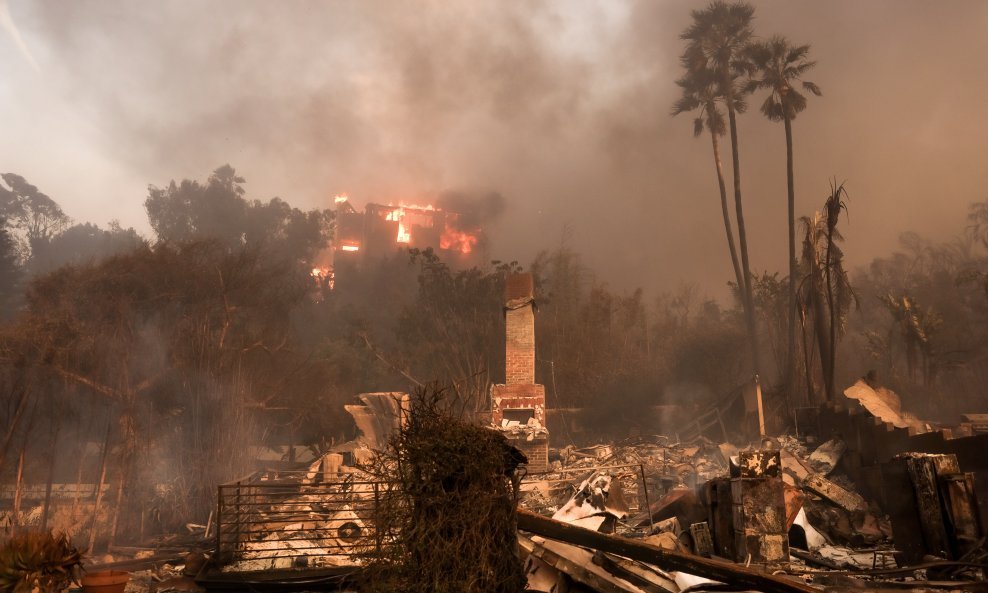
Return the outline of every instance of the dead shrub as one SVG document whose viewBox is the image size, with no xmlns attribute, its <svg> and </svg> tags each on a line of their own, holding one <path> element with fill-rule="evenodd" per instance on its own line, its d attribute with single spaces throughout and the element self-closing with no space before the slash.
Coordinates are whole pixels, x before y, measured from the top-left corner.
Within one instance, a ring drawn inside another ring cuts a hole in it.
<svg viewBox="0 0 988 593">
<path fill-rule="evenodd" d="M 368 570 L 368 590 L 419 593 L 515 593 L 524 589 L 526 582 L 517 546 L 516 518 L 519 478 L 517 469 L 520 453 L 509 446 L 501 434 L 463 419 L 458 412 L 454 391 L 434 385 L 419 390 L 413 394 L 404 427 L 394 435 L 387 451 L 377 458 L 375 470 L 385 486 L 376 523 L 380 532 L 386 534 L 382 555 Z"/>
</svg>

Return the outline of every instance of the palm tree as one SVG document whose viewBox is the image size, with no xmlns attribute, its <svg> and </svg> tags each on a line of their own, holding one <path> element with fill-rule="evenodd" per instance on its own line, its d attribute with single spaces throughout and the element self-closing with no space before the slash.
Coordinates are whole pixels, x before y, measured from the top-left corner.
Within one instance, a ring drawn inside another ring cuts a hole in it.
<svg viewBox="0 0 988 593">
<path fill-rule="evenodd" d="M 837 229 L 841 209 L 847 212 L 847 207 L 844 200 L 848 195 L 843 183 L 838 186 L 835 179 L 831 185 L 831 193 L 825 203 L 824 209 L 826 226 L 825 278 L 827 290 L 827 303 L 830 314 L 830 373 L 827 396 L 829 401 L 833 401 L 836 360 L 836 351 L 839 329 L 842 330 L 846 306 L 843 299 L 845 292 L 853 297 L 846 271 L 843 266 L 843 251 L 836 245 L 835 241 L 844 239 Z"/>
<path fill-rule="evenodd" d="M 784 121 L 787 153 L 788 224 L 789 242 L 789 277 L 788 356 L 785 383 L 790 392 L 795 378 L 796 355 L 796 336 L 795 332 L 797 265 L 796 256 L 792 120 L 806 108 L 807 99 L 796 87 L 798 82 L 805 90 L 817 96 L 822 94 L 820 88 L 814 83 L 801 80 L 801 76 L 816 64 L 806 60 L 810 45 L 793 46 L 785 37 L 775 36 L 766 42 L 754 43 L 748 49 L 749 58 L 754 68 L 753 75 L 746 88 L 749 92 L 766 88 L 770 93 L 761 106 L 762 113 L 771 121 Z"/>
<path fill-rule="evenodd" d="M 736 280 L 739 291 L 745 285 L 738 258 L 729 211 L 718 138 L 726 133 L 726 125 L 723 113 L 716 103 L 720 98 L 716 77 L 714 73 L 706 68 L 689 72 L 675 83 L 682 88 L 682 96 L 675 103 L 672 112 L 673 116 L 692 111 L 699 110 L 694 122 L 693 131 L 695 137 L 699 137 L 706 128 L 710 133 L 721 201 L 722 212 L 728 244 Z"/>
<path fill-rule="evenodd" d="M 733 181 L 739 244 L 743 274 L 743 282 L 739 287 L 742 291 L 743 301 L 752 357 L 753 372 L 757 375 L 759 367 L 758 344 L 752 295 L 752 284 L 742 203 L 738 137 L 735 116 L 745 110 L 743 76 L 750 71 L 746 49 L 753 34 L 751 24 L 754 14 L 754 7 L 744 2 L 728 3 L 721 0 L 715 0 L 705 9 L 692 11 L 693 22 L 680 36 L 688 43 L 681 60 L 689 72 L 711 71 L 716 82 L 719 93 L 727 110 L 732 149 Z"/>
<path fill-rule="evenodd" d="M 820 363 L 826 399 L 832 401 L 834 397 L 837 343 L 843 332 L 850 304 L 858 302 L 850 283 L 847 272 L 843 264 L 843 253 L 838 244 L 843 238 L 837 227 L 840 211 L 848 208 L 843 200 L 847 195 L 843 185 L 834 184 L 821 212 L 816 212 L 812 218 L 806 216 L 801 219 L 805 231 L 802 256 L 803 278 L 799 298 L 801 305 L 801 319 L 805 320 L 811 313 L 814 333 L 819 351 Z M 812 391 L 809 357 L 807 352 L 807 389 Z"/>
<path fill-rule="evenodd" d="M 814 346 L 818 353 L 823 381 L 826 387 L 831 365 L 830 361 L 829 332 L 827 328 L 826 291 L 824 287 L 825 225 L 822 213 L 818 211 L 811 217 L 804 216 L 800 219 L 805 233 L 802 242 L 802 278 L 799 297 L 801 324 L 803 328 L 803 348 L 805 360 L 807 403 L 811 404 L 814 400 L 814 390 L 812 354 Z M 807 344 L 806 327 L 809 320 L 814 341 Z"/>
</svg>

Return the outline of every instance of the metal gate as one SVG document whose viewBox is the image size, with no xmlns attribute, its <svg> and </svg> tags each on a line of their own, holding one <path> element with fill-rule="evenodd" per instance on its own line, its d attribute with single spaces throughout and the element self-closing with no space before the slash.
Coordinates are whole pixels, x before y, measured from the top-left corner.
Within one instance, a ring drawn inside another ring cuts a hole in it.
<svg viewBox="0 0 988 593">
<path fill-rule="evenodd" d="M 375 528 L 374 521 L 383 488 L 380 482 L 361 481 L 346 473 L 326 480 L 322 474 L 303 472 L 280 472 L 274 480 L 261 473 L 218 486 L 217 538 L 216 545 L 220 562 L 233 570 L 259 570 L 357 565 L 380 552 L 385 542 Z"/>
</svg>

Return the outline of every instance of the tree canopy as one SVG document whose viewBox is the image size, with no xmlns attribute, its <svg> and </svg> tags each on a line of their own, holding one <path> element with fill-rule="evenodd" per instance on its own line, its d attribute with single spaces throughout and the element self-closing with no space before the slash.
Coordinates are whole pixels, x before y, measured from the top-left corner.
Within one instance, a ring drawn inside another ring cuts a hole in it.
<svg viewBox="0 0 988 593">
<path fill-rule="evenodd" d="M 330 223 L 334 213 L 328 209 L 303 211 L 276 197 L 266 202 L 245 199 L 245 179 L 237 174 L 233 167 L 224 164 L 213 172 L 205 184 L 193 180 L 173 181 L 165 188 L 150 186 L 145 204 L 150 224 L 159 242 L 174 243 L 203 240 L 215 240 L 229 248 L 270 244 L 274 249 L 293 254 L 300 260 L 310 258 L 327 245 L 331 235 Z"/>
</svg>

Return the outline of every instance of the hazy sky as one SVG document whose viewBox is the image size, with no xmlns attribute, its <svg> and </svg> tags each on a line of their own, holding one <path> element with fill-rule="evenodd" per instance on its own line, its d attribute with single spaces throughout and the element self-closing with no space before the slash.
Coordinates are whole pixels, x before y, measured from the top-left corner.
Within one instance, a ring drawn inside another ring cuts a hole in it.
<svg viewBox="0 0 988 593">
<path fill-rule="evenodd" d="M 564 236 L 612 286 L 673 290 L 681 281 L 696 282 L 718 296 L 731 275 L 708 136 L 692 139 L 690 116 L 670 117 L 682 45 L 678 35 L 702 3 L 666 0 L 520 2 L 486 1 L 266 1 L 0 0 L 0 172 L 18 172 L 58 201 L 74 219 L 104 224 L 113 218 L 148 233 L 143 207 L 147 186 L 185 177 L 201 179 L 227 161 L 246 177 L 249 197 L 264 199 L 277 195 L 300 207 L 331 206 L 333 194 L 347 192 L 358 206 L 370 201 L 412 201 L 447 190 L 501 192 L 508 206 L 492 228 L 493 256 L 527 262 L 538 249 L 557 246 Z M 798 213 L 809 214 L 823 203 L 831 176 L 847 183 L 850 194 L 847 254 L 854 264 L 891 252 L 905 229 L 940 239 L 961 230 L 968 203 L 987 198 L 988 3 L 980 1 L 827 1 L 756 1 L 758 35 L 781 34 L 810 45 L 819 65 L 806 76 L 824 91 L 794 123 Z M 757 98 L 740 121 L 742 175 L 753 268 L 779 270 L 785 266 L 786 236 L 784 129 L 759 115 Z"/>
</svg>

